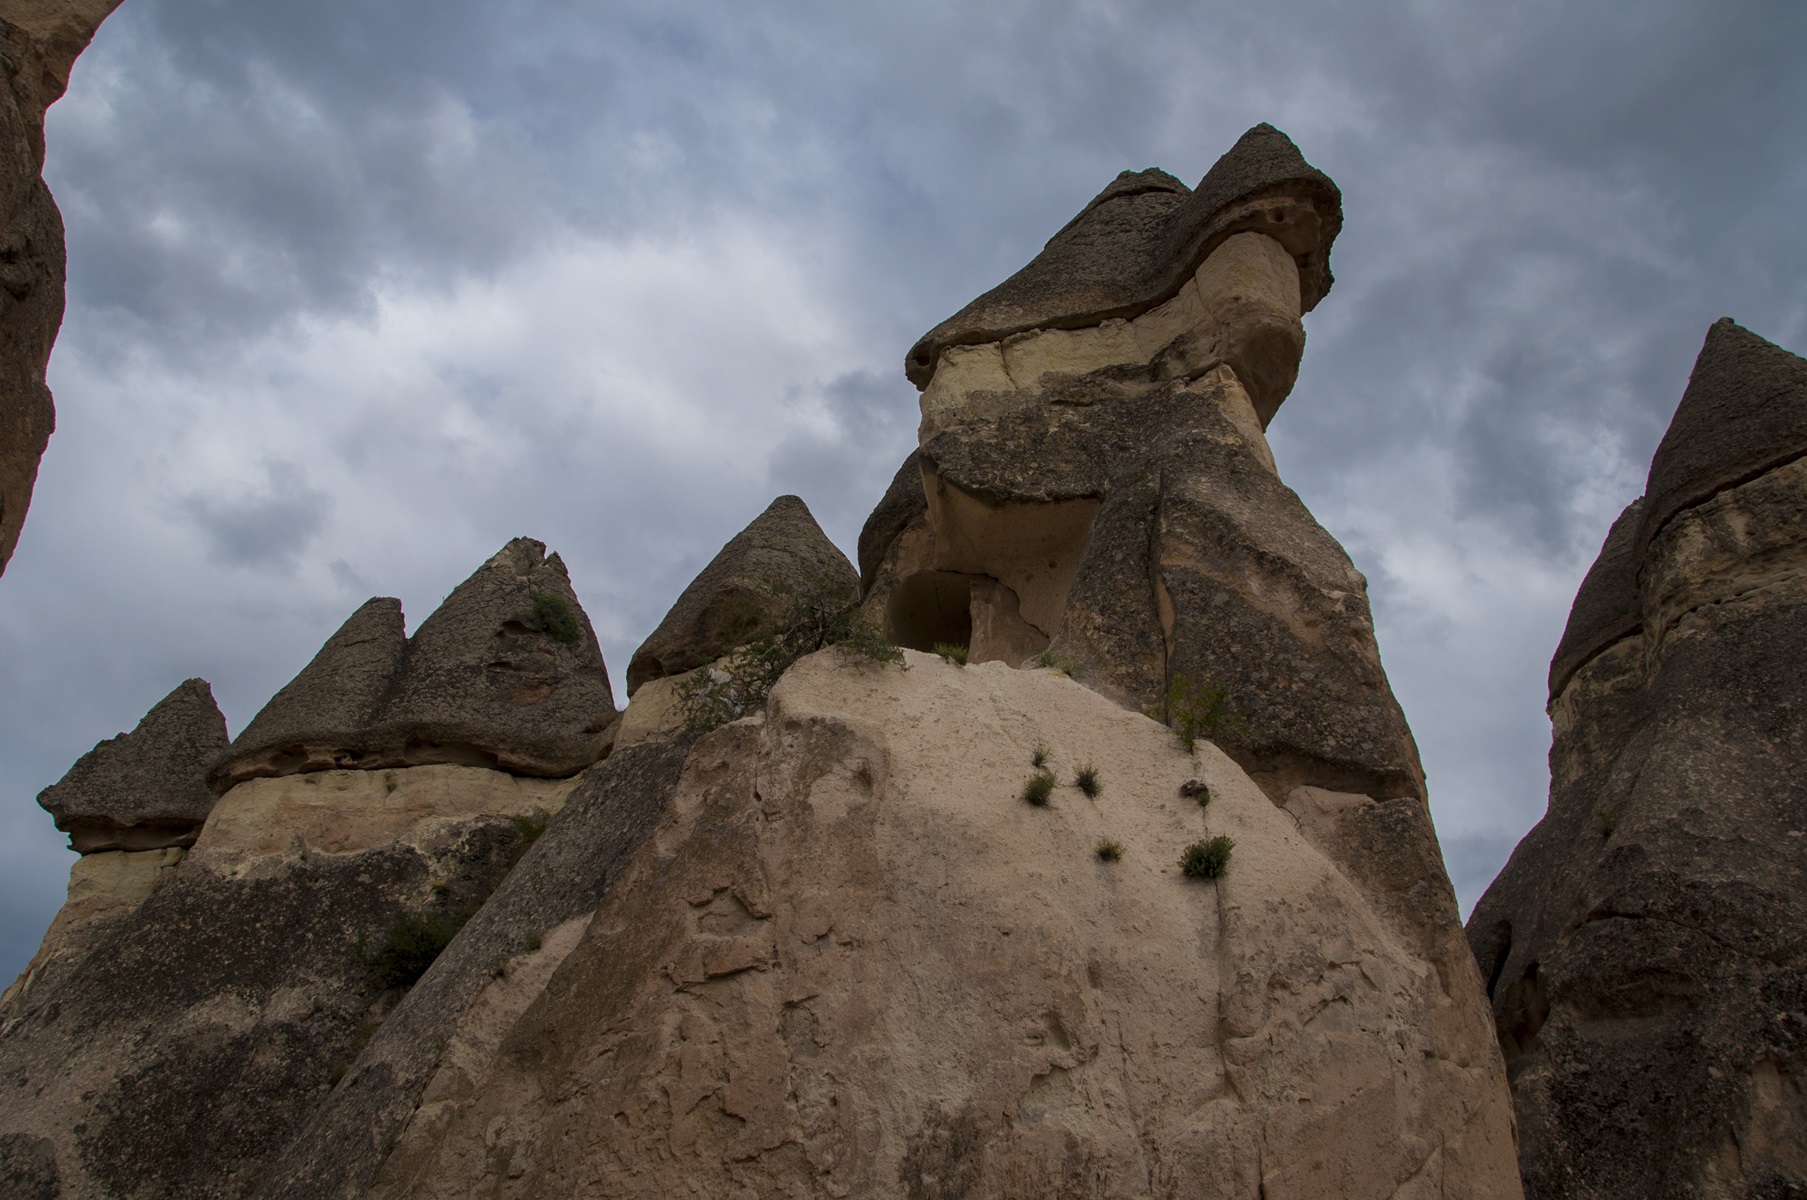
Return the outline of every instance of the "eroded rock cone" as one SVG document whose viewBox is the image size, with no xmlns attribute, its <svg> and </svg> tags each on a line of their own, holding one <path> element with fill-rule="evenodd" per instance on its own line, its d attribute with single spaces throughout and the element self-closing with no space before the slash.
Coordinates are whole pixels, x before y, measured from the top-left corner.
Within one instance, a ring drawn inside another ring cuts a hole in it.
<svg viewBox="0 0 1807 1200">
<path fill-rule="evenodd" d="M 57 828 L 70 835 L 71 847 L 83 855 L 103 851 L 142 851 L 193 845 L 216 799 L 206 782 L 209 770 L 228 746 L 226 725 L 205 679 L 189 679 L 156 704 L 132 731 L 103 741 L 78 760 L 59 782 L 41 791 L 37 802 L 54 817 Z"/>
<path fill-rule="evenodd" d="M 626 673 L 629 696 L 650 680 L 682 674 L 711 662 L 780 623 L 799 595 L 828 591 L 854 603 L 860 593 L 858 575 L 838 548 L 827 538 L 802 500 L 795 495 L 779 496 L 761 515 L 728 542 L 683 592 L 657 628 L 634 653 Z"/>
<path fill-rule="evenodd" d="M 446 763 L 492 767 L 513 773 L 549 777 L 568 776 L 602 757 L 616 712 L 601 650 L 560 558 L 535 540 L 514 539 L 448 597 L 410 638 L 405 638 L 399 601 L 374 598 L 355 612 L 301 673 L 248 725 L 211 778 L 220 793 L 248 779 L 327 769 L 376 769 Z"/>
<path fill-rule="evenodd" d="M 1807 619 L 1807 362 L 1724 319 L 1711 328 L 1680 404 L 1651 466 L 1646 496 L 1620 515 L 1578 594 L 1550 672 L 1551 784 L 1548 810 L 1474 909 L 1467 930 L 1486 979 L 1514 1093 L 1527 1195 L 1540 1198 L 1807 1195 L 1807 781 L 1807 705 L 1802 704 Z"/>
<path fill-rule="evenodd" d="M 7 64 L 0 90 L 0 243 L 6 250 L 0 270 L 0 574 L 4 571 L 15 547 L 28 508 L 40 460 L 55 425 L 55 410 L 45 376 L 48 358 L 63 316 L 65 272 L 64 232 L 60 215 L 41 174 L 44 163 L 44 113 L 64 92 L 73 63 L 120 0 L 49 0 L 39 3 L 8 5 L 0 18 L 0 53 Z"/>
</svg>

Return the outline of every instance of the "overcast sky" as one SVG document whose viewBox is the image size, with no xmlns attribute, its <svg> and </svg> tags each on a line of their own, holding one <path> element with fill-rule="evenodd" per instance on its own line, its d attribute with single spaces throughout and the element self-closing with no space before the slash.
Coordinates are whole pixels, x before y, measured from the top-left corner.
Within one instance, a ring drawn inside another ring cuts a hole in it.
<svg viewBox="0 0 1807 1200">
<path fill-rule="evenodd" d="M 1443 848 L 1466 911 L 1546 804 L 1544 676 L 1575 588 L 1618 509 L 1635 496 L 1709 322 L 1725 314 L 1793 350 L 1807 350 L 1807 5 L 1772 2 L 1408 3 L 815 2 L 498 0 L 124 0 L 49 116 L 47 174 L 69 227 L 69 308 L 50 370 L 59 419 L 18 551 L 0 588 L 0 977 L 14 976 L 60 902 L 71 856 L 33 798 L 96 741 L 123 730 L 186 676 L 210 679 L 234 734 L 366 596 L 400 595 L 412 626 L 511 535 L 540 537 L 565 556 L 615 677 L 693 573 L 777 493 L 799 493 L 845 551 L 915 436 L 916 396 L 900 366 L 914 338 L 1019 267 L 1120 169 L 1162 166 L 1192 183 L 1253 122 L 1273 121 L 1343 187 L 1347 225 L 1332 255 L 1338 284 L 1312 315 L 1301 381 L 1269 430 L 1282 474 L 1369 577 L 1383 657 L 1422 748 Z"/>
</svg>

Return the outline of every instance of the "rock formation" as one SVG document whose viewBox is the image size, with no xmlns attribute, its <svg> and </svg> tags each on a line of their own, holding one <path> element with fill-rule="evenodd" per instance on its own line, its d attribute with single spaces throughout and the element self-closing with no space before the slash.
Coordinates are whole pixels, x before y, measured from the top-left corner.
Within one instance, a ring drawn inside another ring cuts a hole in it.
<svg viewBox="0 0 1807 1200">
<path fill-rule="evenodd" d="M 208 770 L 227 747 L 226 726 L 205 680 L 190 678 L 152 708 L 134 730 L 102 742 L 76 762 L 62 780 L 41 792 L 37 802 L 54 817 L 57 828 L 70 835 L 71 847 L 84 855 L 102 851 L 137 851 L 192 846 L 216 799 L 205 783 Z"/>
<path fill-rule="evenodd" d="M 685 590 L 657 628 L 631 657 L 626 679 L 630 697 L 651 680 L 683 674 L 712 661 L 767 630 L 783 616 L 791 599 L 810 588 L 844 595 L 850 602 L 858 596 L 858 579 L 845 557 L 827 538 L 802 500 L 792 494 L 780 497 L 725 546 Z"/>
<path fill-rule="evenodd" d="M 4 571 L 18 540 L 42 456 L 55 425 L 54 407 L 44 374 L 64 309 L 65 248 L 61 217 L 43 179 L 45 110 L 64 93 L 72 65 L 119 0 L 8 0 L 0 5 L 0 58 L 7 78 L 0 90 L 0 574 Z"/>
<path fill-rule="evenodd" d="M 783 497 L 721 551 L 633 658 L 630 705 L 617 723 L 594 639 L 558 564 L 536 543 L 512 542 L 407 640 L 394 601 L 369 602 L 241 735 L 211 779 L 222 794 L 190 852 L 78 953 L 49 958 L 0 1004 L 0 1170 L 64 1197 L 707 1196 L 1517 1198 L 1513 1117 L 1497 1044 L 1430 823 L 1416 751 L 1379 665 L 1360 574 L 1277 476 L 1262 433 L 1297 374 L 1304 311 L 1327 289 L 1338 193 L 1276 130 L 1252 129 L 1193 192 L 1159 171 L 1122 176 L 1019 275 L 923 339 L 908 368 L 924 386 L 922 439 L 861 535 L 859 578 L 795 497 Z M 968 645 L 973 666 L 873 646 L 853 635 L 793 663 L 749 713 L 705 731 L 673 718 L 682 678 L 734 681 L 740 655 L 806 592 L 846 631 L 844 600 L 912 646 Z M 1197 879 L 1181 862 L 1213 837 L 1230 857 Z M 1045 764 L 1045 804 L 1025 786 Z"/>
<path fill-rule="evenodd" d="M 1534 1198 L 1691 1196 L 1784 1197 L 1807 1195 L 1807 788 L 1807 716 L 1800 699 L 1807 648 L 1807 362 L 1724 319 L 1710 329 L 1672 423 L 1652 462 L 1645 495 L 1620 515 L 1578 594 L 1550 672 L 1550 807 L 1474 910 L 1467 929 L 1487 983 L 1517 1105 L 1526 1193 Z"/>
<path fill-rule="evenodd" d="M 324 769 L 368 769 L 448 763 L 491 767 L 521 775 L 565 777 L 602 758 L 616 711 L 600 648 L 560 558 L 535 540 L 520 538 L 512 541 L 455 590 L 410 638 L 405 638 L 399 600 L 375 597 L 353 614 L 301 673 L 254 718 L 213 773 L 213 785 L 221 792 L 247 780 Z"/>
</svg>

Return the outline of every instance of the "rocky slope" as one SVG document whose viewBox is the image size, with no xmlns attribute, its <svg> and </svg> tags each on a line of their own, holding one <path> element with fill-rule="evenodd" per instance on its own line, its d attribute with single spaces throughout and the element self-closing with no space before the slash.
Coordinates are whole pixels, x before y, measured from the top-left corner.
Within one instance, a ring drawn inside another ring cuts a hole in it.
<svg viewBox="0 0 1807 1200">
<path fill-rule="evenodd" d="M 1621 514 L 1576 599 L 1550 674 L 1551 786 L 1548 811 L 1474 910 L 1467 929 L 1487 982 L 1518 1111 L 1526 1192 L 1534 1198 L 1807 1196 L 1807 782 L 1807 715 L 1799 703 L 1807 633 L 1807 362 L 1724 319 L 1710 330 L 1675 416 L 1651 466 L 1646 494 Z"/>
<path fill-rule="evenodd" d="M 367 603 L 222 754 L 180 768 L 220 792 L 195 840 L 125 878 L 83 942 L 48 946 L 0 1011 L 0 1177 L 47 1196 L 336 1198 L 470 1195 L 1018 1197 L 1519 1197 L 1513 1119 L 1494 1032 L 1429 820 L 1415 747 L 1381 670 L 1360 574 L 1279 478 L 1262 434 L 1297 374 L 1305 310 L 1325 293 L 1337 192 L 1275 129 L 1254 129 L 1192 190 L 1158 171 L 1120 177 L 1020 275 L 926 336 L 909 362 L 924 391 L 922 440 L 861 536 L 862 584 L 796 497 L 781 498 L 716 556 L 632 660 L 632 702 L 618 720 L 595 639 L 557 559 L 522 539 L 487 563 L 408 639 L 394 601 Z"/>
<path fill-rule="evenodd" d="M 73 63 L 120 0 L 7 0 L 0 4 L 0 61 L 7 77 L 0 91 L 0 574 L 4 571 L 19 538 L 42 455 L 56 423 L 52 398 L 44 379 L 48 358 L 63 316 L 65 253 L 62 219 L 42 177 L 45 150 L 43 127 L 45 110 L 64 93 Z"/>
</svg>

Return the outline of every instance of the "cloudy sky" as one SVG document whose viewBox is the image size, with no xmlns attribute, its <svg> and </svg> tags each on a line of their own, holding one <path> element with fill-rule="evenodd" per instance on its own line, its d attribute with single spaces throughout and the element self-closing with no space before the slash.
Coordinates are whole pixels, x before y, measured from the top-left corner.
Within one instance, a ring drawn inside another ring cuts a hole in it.
<svg viewBox="0 0 1807 1200">
<path fill-rule="evenodd" d="M 23 538 L 0 588 L 0 977 L 20 969 L 60 900 L 71 855 L 32 799 L 97 740 L 126 729 L 183 677 L 209 678 L 235 733 L 367 595 L 400 595 L 412 624 L 511 535 L 531 534 L 563 553 L 616 674 L 693 573 L 776 493 L 798 492 L 845 550 L 915 435 L 916 397 L 900 366 L 916 336 L 1015 269 L 1120 169 L 1158 165 L 1194 182 L 1250 123 L 1273 121 L 1343 187 L 1347 227 L 1332 256 L 1339 283 L 1313 315 L 1301 381 L 1270 431 L 1282 473 L 1369 576 L 1384 658 L 1425 755 L 1444 850 L 1466 910 L 1546 802 L 1544 674 L 1575 588 L 1618 507 L 1634 497 L 1709 322 L 1725 314 L 1792 349 L 1807 350 L 1807 71 L 1807 6 L 1782 0 L 1520 4 L 1002 0 L 982 4 L 622 0 L 128 0 L 102 30 L 49 119 L 47 174 L 69 227 L 69 311 L 50 371 L 60 416 Z"/>
</svg>

